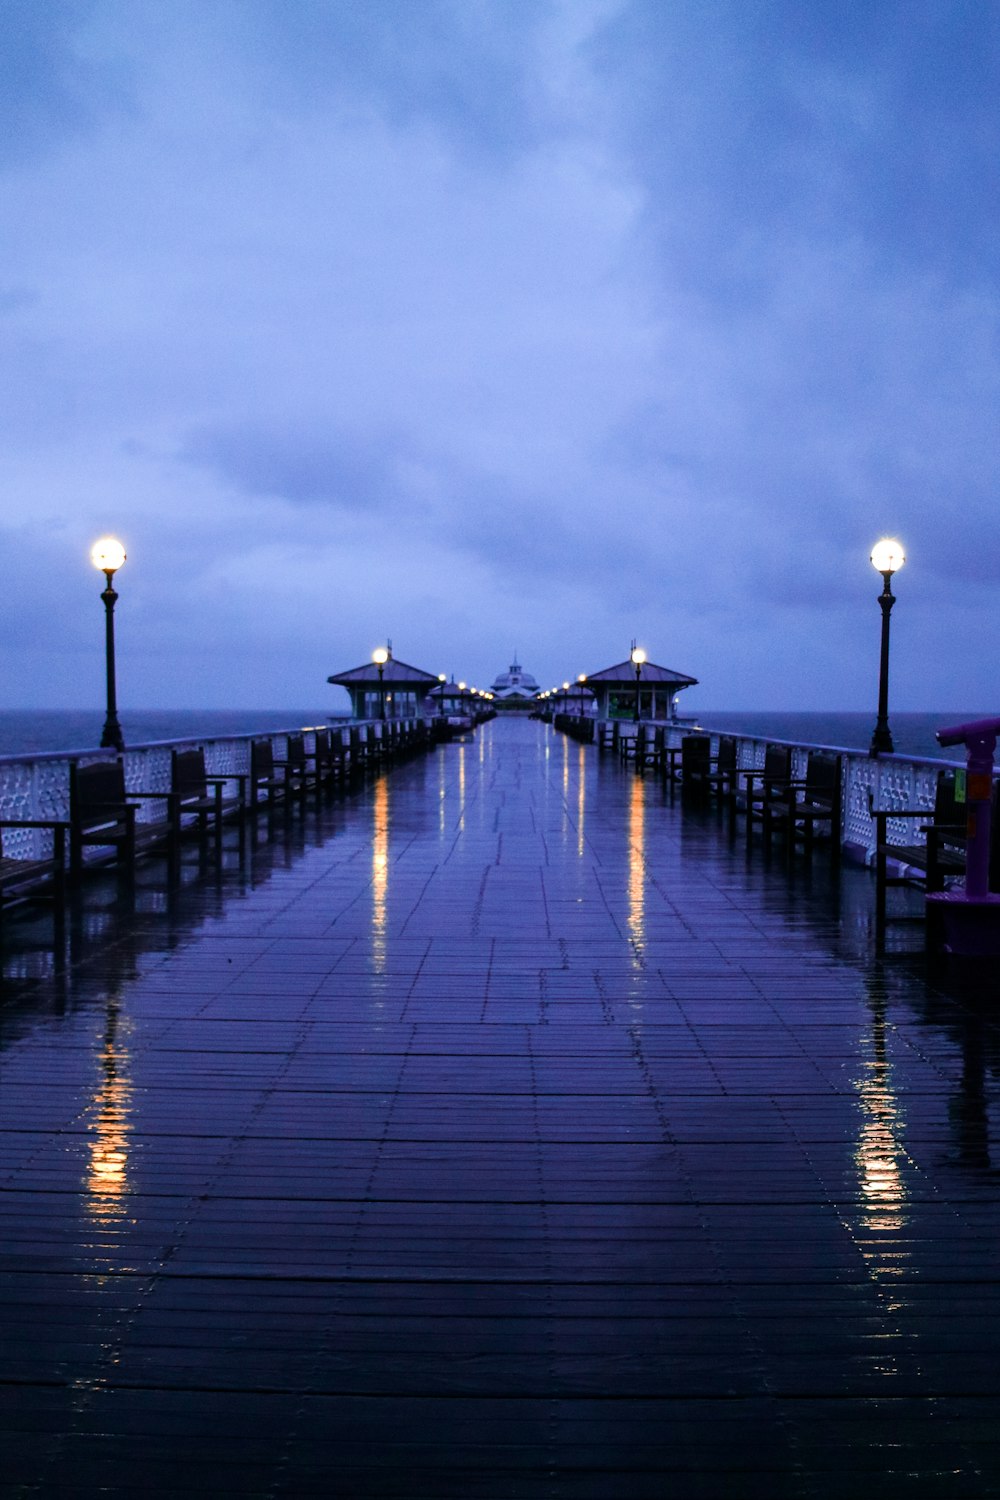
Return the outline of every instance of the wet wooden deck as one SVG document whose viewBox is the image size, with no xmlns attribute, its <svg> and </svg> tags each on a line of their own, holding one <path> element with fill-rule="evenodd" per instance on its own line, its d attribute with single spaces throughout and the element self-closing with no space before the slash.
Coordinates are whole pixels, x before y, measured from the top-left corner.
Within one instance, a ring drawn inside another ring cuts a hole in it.
<svg viewBox="0 0 1000 1500">
<path fill-rule="evenodd" d="M 699 1497 L 981 1496 L 1000 1494 L 1000 1184 L 992 1144 L 1000 1119 L 995 976 L 928 975 L 920 959 L 874 959 L 871 876 L 766 860 L 707 813 L 665 802 L 660 784 L 520 719 L 412 762 L 258 844 L 249 863 L 168 891 L 150 867 L 131 905 L 98 884 L 69 935 L 68 970 L 51 973 L 44 918 L 7 922 L 0 1038 L 0 1495 L 295 1495 L 628 1500 Z"/>
</svg>

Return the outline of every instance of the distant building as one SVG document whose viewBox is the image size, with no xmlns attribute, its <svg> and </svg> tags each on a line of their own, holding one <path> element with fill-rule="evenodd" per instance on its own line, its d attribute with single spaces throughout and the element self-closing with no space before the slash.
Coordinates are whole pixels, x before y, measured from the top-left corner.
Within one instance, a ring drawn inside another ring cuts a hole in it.
<svg viewBox="0 0 1000 1500">
<path fill-rule="evenodd" d="M 381 667 L 371 661 L 353 669 L 331 675 L 326 679 L 329 683 L 344 687 L 350 695 L 352 718 L 359 721 L 405 719 L 423 716 L 428 692 L 440 684 L 437 676 L 392 658 L 391 646 L 386 649 L 386 658 Z"/>
<path fill-rule="evenodd" d="M 644 660 L 637 673 L 633 660 L 629 659 L 611 667 L 586 675 L 585 682 L 596 698 L 596 716 L 599 721 L 629 720 L 638 715 L 643 720 L 671 722 L 676 720 L 676 699 L 680 691 L 697 684 L 698 679 Z"/>
<path fill-rule="evenodd" d="M 516 659 L 516 652 L 515 659 L 510 665 L 508 671 L 498 675 L 492 684 L 490 690 L 493 694 L 496 706 L 506 703 L 516 706 L 518 702 L 525 703 L 533 701 L 541 690 L 535 678 L 524 670 Z"/>
</svg>

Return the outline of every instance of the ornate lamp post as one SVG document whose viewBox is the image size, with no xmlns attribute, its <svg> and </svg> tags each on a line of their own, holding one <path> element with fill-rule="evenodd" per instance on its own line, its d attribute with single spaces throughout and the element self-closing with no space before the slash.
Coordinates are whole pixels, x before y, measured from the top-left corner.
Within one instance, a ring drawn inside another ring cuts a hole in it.
<svg viewBox="0 0 1000 1500">
<path fill-rule="evenodd" d="M 385 702 L 383 686 L 385 664 L 389 658 L 389 650 L 379 647 L 372 654 L 372 660 L 377 664 L 379 683 L 379 720 L 385 722 Z"/>
<path fill-rule="evenodd" d="M 105 574 L 106 586 L 101 595 L 105 606 L 106 672 L 106 690 L 107 710 L 100 746 L 124 751 L 124 740 L 117 714 L 114 631 L 114 606 L 118 597 L 113 585 L 114 575 L 126 559 L 125 549 L 119 541 L 112 537 L 103 537 L 92 546 L 90 555 L 93 565 Z"/>
<path fill-rule="evenodd" d="M 586 681 L 586 674 L 580 673 L 577 679 L 578 684 L 580 684 L 579 705 L 579 716 L 582 720 L 584 716 L 585 705 L 583 687 Z"/>
<path fill-rule="evenodd" d="M 640 686 L 642 665 L 648 658 L 643 648 L 633 646 L 630 657 L 635 667 L 636 682 L 634 716 L 634 721 L 637 725 L 640 721 Z"/>
<path fill-rule="evenodd" d="M 892 576 L 905 563 L 905 554 L 901 544 L 895 539 L 885 538 L 877 542 L 871 554 L 871 562 L 883 578 L 883 590 L 878 599 L 882 613 L 878 718 L 873 734 L 870 749 L 872 755 L 893 752 L 894 746 L 888 722 L 888 689 L 890 612 L 895 602 L 891 589 Z"/>
<path fill-rule="evenodd" d="M 438 703 L 438 716 L 444 716 L 444 700 L 445 686 L 447 679 L 445 673 L 438 673 L 438 681 L 440 685 Z"/>
</svg>

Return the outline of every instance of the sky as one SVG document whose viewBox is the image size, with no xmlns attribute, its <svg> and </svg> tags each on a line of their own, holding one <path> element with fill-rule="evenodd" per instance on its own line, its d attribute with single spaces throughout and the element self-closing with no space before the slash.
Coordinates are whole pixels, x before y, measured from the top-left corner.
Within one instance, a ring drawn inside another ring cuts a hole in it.
<svg viewBox="0 0 1000 1500">
<path fill-rule="evenodd" d="M 625 659 L 634 638 L 655 662 L 699 678 L 685 708 L 870 709 L 877 700 L 881 581 L 868 557 L 880 535 L 899 536 L 908 558 L 893 584 L 891 708 L 1000 712 L 1000 506 L 997 493 L 1000 2 L 990 0 L 0 0 L 0 564 L 3 568 L 1 707 L 85 708 L 104 700 L 102 576 L 88 562 L 91 542 L 110 532 L 126 545 L 116 616 L 119 707 L 335 707 L 328 674 L 361 664 L 387 637 L 401 660 L 486 686 L 515 656 L 545 687 Z"/>
</svg>

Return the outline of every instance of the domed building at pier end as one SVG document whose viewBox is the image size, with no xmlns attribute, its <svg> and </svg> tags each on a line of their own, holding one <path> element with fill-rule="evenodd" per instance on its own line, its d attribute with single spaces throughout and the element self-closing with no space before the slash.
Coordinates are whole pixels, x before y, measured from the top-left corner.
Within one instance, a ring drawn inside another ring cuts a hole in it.
<svg viewBox="0 0 1000 1500">
<path fill-rule="evenodd" d="M 495 707 L 517 708 L 532 705 L 540 691 L 540 686 L 532 675 L 524 670 L 517 660 L 515 652 L 515 658 L 506 672 L 498 674 L 489 690 L 493 696 Z"/>
</svg>

